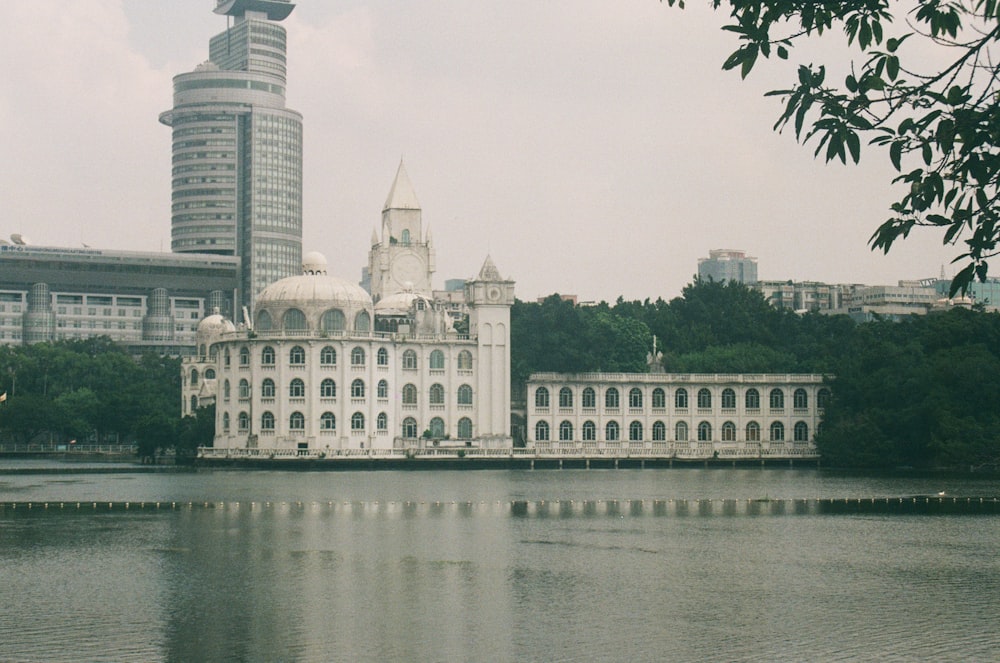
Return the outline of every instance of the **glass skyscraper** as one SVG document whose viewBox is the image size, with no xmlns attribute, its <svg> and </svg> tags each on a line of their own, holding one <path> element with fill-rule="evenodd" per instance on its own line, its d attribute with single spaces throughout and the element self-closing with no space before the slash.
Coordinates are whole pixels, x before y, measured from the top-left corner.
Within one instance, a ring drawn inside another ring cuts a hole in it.
<svg viewBox="0 0 1000 663">
<path fill-rule="evenodd" d="M 285 107 L 286 63 L 286 30 L 276 23 L 287 17 L 295 6 L 287 0 L 218 0 L 215 12 L 227 16 L 231 22 L 227 29 L 210 40 L 209 60 L 190 72 L 174 77 L 174 106 L 159 117 L 162 123 L 172 127 L 172 223 L 171 246 L 172 252 L 232 255 L 241 257 L 241 273 L 236 312 L 244 305 L 251 311 L 255 297 L 269 283 L 300 272 L 302 261 L 302 114 Z"/>
</svg>

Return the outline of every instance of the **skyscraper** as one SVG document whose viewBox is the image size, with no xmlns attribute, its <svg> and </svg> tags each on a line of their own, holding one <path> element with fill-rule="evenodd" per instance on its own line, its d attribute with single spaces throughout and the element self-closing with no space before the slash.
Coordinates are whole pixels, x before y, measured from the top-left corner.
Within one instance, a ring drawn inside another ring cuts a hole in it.
<svg viewBox="0 0 1000 663">
<path fill-rule="evenodd" d="M 233 255 L 241 257 L 241 273 L 236 312 L 242 305 L 251 308 L 256 295 L 268 284 L 299 272 L 302 259 L 302 114 L 285 107 L 286 61 L 286 31 L 277 22 L 287 17 L 295 6 L 288 0 L 218 0 L 215 13 L 228 16 L 228 28 L 210 40 L 209 60 L 190 72 L 174 76 L 174 106 L 159 117 L 162 123 L 172 128 L 172 217 L 171 248 L 173 252 Z"/>
<path fill-rule="evenodd" d="M 727 281 L 736 282 L 751 285 L 757 282 L 757 258 L 748 256 L 744 251 L 727 249 L 718 249 L 709 251 L 709 258 L 702 258 L 698 260 L 698 278 L 706 280 L 713 280 L 718 282 Z"/>
</svg>

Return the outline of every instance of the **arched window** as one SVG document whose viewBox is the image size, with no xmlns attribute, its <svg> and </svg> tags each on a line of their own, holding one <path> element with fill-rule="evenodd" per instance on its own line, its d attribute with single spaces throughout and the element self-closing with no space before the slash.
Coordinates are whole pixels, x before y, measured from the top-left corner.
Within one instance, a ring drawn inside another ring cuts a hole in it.
<svg viewBox="0 0 1000 663">
<path fill-rule="evenodd" d="M 336 430 L 336 419 L 335 415 L 331 412 L 324 412 L 320 418 L 320 426 L 321 430 Z"/>
<path fill-rule="evenodd" d="M 688 424 L 685 422 L 677 422 L 675 426 L 675 441 L 688 441 Z"/>
<path fill-rule="evenodd" d="M 596 440 L 596 426 L 593 421 L 587 421 L 583 423 L 582 430 L 582 437 L 584 441 L 592 441 Z"/>
<path fill-rule="evenodd" d="M 712 427 L 710 423 L 706 421 L 702 421 L 698 426 L 697 432 L 698 436 L 698 441 L 712 441 Z"/>
<path fill-rule="evenodd" d="M 293 346 L 289 353 L 289 361 L 290 365 L 304 365 L 306 356 L 305 351 L 301 346 Z"/>
<path fill-rule="evenodd" d="M 320 353 L 320 364 L 328 366 L 337 364 L 337 354 L 336 349 L 331 346 L 324 346 Z"/>
<path fill-rule="evenodd" d="M 535 441 L 549 441 L 549 424 L 544 421 L 538 421 L 535 426 Z"/>
<path fill-rule="evenodd" d="M 190 373 L 190 382 L 191 386 L 197 386 L 199 379 L 199 373 L 197 369 L 192 369 Z"/>
<path fill-rule="evenodd" d="M 230 414 L 224 411 L 222 419 L 223 431 L 228 433 L 230 429 Z"/>
<path fill-rule="evenodd" d="M 360 347 L 356 347 L 352 349 L 351 356 L 351 366 L 364 366 L 366 362 L 366 355 L 364 349 Z"/>
<path fill-rule="evenodd" d="M 266 346 L 262 349 L 261 356 L 261 364 L 267 366 L 273 366 L 275 363 L 275 353 L 274 349 L 270 346 Z"/>
<path fill-rule="evenodd" d="M 407 384 L 403 387 L 402 394 L 402 403 L 405 405 L 417 405 L 417 388 L 412 384 Z"/>
<path fill-rule="evenodd" d="M 745 398 L 745 408 L 748 410 L 756 410 L 760 408 L 760 395 L 757 389 L 751 388 L 746 391 Z"/>
<path fill-rule="evenodd" d="M 471 439 L 473 435 L 473 427 L 471 419 L 464 417 L 458 421 L 457 432 L 458 438 L 463 439 Z"/>
<path fill-rule="evenodd" d="M 365 430 L 365 417 L 363 413 L 359 412 L 355 412 L 351 418 L 351 431 L 361 431 Z"/>
<path fill-rule="evenodd" d="M 440 350 L 433 350 L 430 355 L 430 369 L 435 370 L 443 370 L 445 367 L 445 358 L 444 353 Z"/>
<path fill-rule="evenodd" d="M 248 399 L 250 396 L 250 387 L 249 382 L 245 379 L 241 379 L 239 385 L 239 398 L 244 399 Z"/>
<path fill-rule="evenodd" d="M 295 378 L 289 384 L 289 398 L 304 398 L 305 394 L 305 385 L 303 379 Z"/>
<path fill-rule="evenodd" d="M 209 368 L 204 371 L 204 379 L 208 380 L 212 380 L 216 378 L 216 374 L 215 369 Z"/>
<path fill-rule="evenodd" d="M 377 365 L 382 366 L 388 366 L 388 351 L 383 347 L 378 349 L 377 356 Z"/>
<path fill-rule="evenodd" d="M 262 381 L 261 386 L 261 397 L 266 399 L 267 398 L 274 398 L 276 389 L 275 388 L 275 383 L 271 378 L 267 378 Z"/>
<path fill-rule="evenodd" d="M 366 311 L 361 311 L 356 315 L 354 323 L 354 332 L 366 333 L 370 331 L 371 325 L 371 319 L 369 313 Z"/>
<path fill-rule="evenodd" d="M 793 434 L 793 438 L 795 442 L 809 442 L 809 432 L 808 425 L 803 421 L 799 421 L 794 425 Z"/>
<path fill-rule="evenodd" d="M 721 396 L 721 409 L 736 409 L 736 394 L 734 390 L 730 388 L 723 389 Z"/>
<path fill-rule="evenodd" d="M 224 352 L 224 367 L 228 369 L 231 365 L 231 354 L 229 348 L 227 347 Z"/>
<path fill-rule="evenodd" d="M 303 331 L 307 329 L 306 317 L 302 311 L 298 309 L 292 308 L 285 312 L 282 322 L 283 329 L 286 331 Z"/>
<path fill-rule="evenodd" d="M 771 390 L 770 395 L 770 409 L 784 409 L 784 394 L 782 390 L 777 388 Z"/>
<path fill-rule="evenodd" d="M 190 397 L 190 410 L 192 413 L 197 409 L 198 405 L 198 398 L 195 394 Z"/>
<path fill-rule="evenodd" d="M 401 240 L 400 240 L 402 244 L 410 244 L 410 231 L 407 229 L 403 229 L 401 233 Z"/>
<path fill-rule="evenodd" d="M 351 398 L 365 398 L 365 385 L 364 381 L 359 378 L 352 381 L 351 388 Z"/>
<path fill-rule="evenodd" d="M 562 387 L 559 392 L 559 408 L 573 408 L 573 391 L 568 387 Z"/>
<path fill-rule="evenodd" d="M 473 402 L 473 391 L 470 385 L 463 384 L 459 388 L 457 394 L 457 401 L 458 405 L 472 406 Z"/>
<path fill-rule="evenodd" d="M 257 311 L 254 327 L 260 331 L 270 331 L 273 327 L 273 323 L 272 318 L 269 312 L 265 310 Z"/>
<path fill-rule="evenodd" d="M 388 383 L 384 378 L 378 382 L 377 387 L 377 398 L 382 399 L 388 398 Z"/>
<path fill-rule="evenodd" d="M 784 425 L 780 422 L 776 422 L 771 423 L 770 430 L 770 441 L 784 441 Z"/>
<path fill-rule="evenodd" d="M 538 387 L 535 392 L 535 404 L 536 408 L 545 408 L 549 407 L 549 392 L 547 388 L 543 387 Z"/>
<path fill-rule="evenodd" d="M 643 426 L 641 422 L 637 421 L 632 421 L 629 427 L 629 441 L 643 441 Z"/>
<path fill-rule="evenodd" d="M 612 387 L 607 389 L 605 393 L 605 409 L 616 409 L 620 407 L 620 395 L 617 388 Z"/>
<path fill-rule="evenodd" d="M 757 422 L 751 421 L 746 426 L 746 441 L 751 442 L 760 442 L 760 426 Z"/>
<path fill-rule="evenodd" d="M 324 312 L 321 318 L 321 330 L 329 332 L 342 332 L 346 326 L 346 319 L 342 311 L 338 309 L 331 309 Z"/>
<path fill-rule="evenodd" d="M 687 390 L 683 388 L 680 388 L 675 391 L 675 408 L 680 409 L 688 409 L 688 394 Z"/>
<path fill-rule="evenodd" d="M 457 360 L 457 366 L 458 370 L 472 370 L 472 353 L 466 350 L 464 350 L 459 353 Z"/>
<path fill-rule="evenodd" d="M 655 409 L 662 409 L 666 407 L 665 402 L 666 402 L 664 389 L 660 388 L 655 388 L 652 393 L 652 407 Z"/>
<path fill-rule="evenodd" d="M 643 393 L 639 388 L 635 387 L 630 390 L 629 395 L 629 408 L 643 408 Z"/>
<path fill-rule="evenodd" d="M 239 413 L 238 418 L 238 430 L 245 433 L 249 428 L 249 417 L 248 413 L 244 411 Z"/>
<path fill-rule="evenodd" d="M 712 406 L 712 396 L 710 390 L 706 388 L 701 388 L 697 394 L 697 407 L 700 409 L 710 409 Z"/>
<path fill-rule="evenodd" d="M 333 379 L 327 378 L 321 382 L 320 394 L 321 398 L 329 398 L 331 399 L 336 397 L 336 384 Z"/>
<path fill-rule="evenodd" d="M 429 388 L 429 403 L 432 405 L 443 405 L 445 401 L 445 393 L 442 385 L 435 383 Z"/>
<path fill-rule="evenodd" d="M 661 421 L 657 421 L 653 424 L 652 431 L 652 437 L 653 441 L 666 441 L 666 429 L 665 424 Z"/>
<path fill-rule="evenodd" d="M 388 418 L 386 412 L 380 412 L 377 416 L 377 421 L 376 426 L 377 430 L 383 431 L 388 429 Z"/>
<path fill-rule="evenodd" d="M 226 379 L 223 384 L 223 392 L 225 402 L 230 400 L 231 389 L 230 380 Z"/>
<path fill-rule="evenodd" d="M 273 431 L 275 427 L 275 418 L 272 412 L 268 411 L 264 411 L 261 416 L 261 430 L 266 431 Z"/>
<path fill-rule="evenodd" d="M 305 426 L 305 416 L 300 412 L 296 411 L 290 414 L 289 421 L 289 430 L 304 430 Z"/>
<path fill-rule="evenodd" d="M 605 431 L 605 439 L 608 441 L 616 441 L 620 439 L 620 425 L 615 421 L 610 421 L 606 424 Z"/>
<path fill-rule="evenodd" d="M 793 393 L 793 408 L 798 409 L 804 409 L 808 408 L 808 396 L 806 390 L 798 387 Z"/>
<path fill-rule="evenodd" d="M 402 437 L 412 439 L 417 437 L 417 423 L 415 419 L 411 417 L 408 417 L 403 420 L 402 427 Z"/>
<path fill-rule="evenodd" d="M 594 388 L 587 387 L 582 391 L 581 403 L 583 408 L 592 409 L 596 408 L 596 397 Z"/>
<path fill-rule="evenodd" d="M 406 370 L 417 370 L 417 356 L 415 351 L 411 350 L 407 350 L 403 352 L 402 361 L 402 368 Z"/>
<path fill-rule="evenodd" d="M 239 353 L 239 360 L 240 366 L 249 366 L 250 362 L 250 352 L 249 348 L 245 347 L 241 347 Z"/>
<path fill-rule="evenodd" d="M 433 417 L 430 422 L 431 437 L 440 439 L 445 437 L 445 425 L 443 420 L 439 417 Z"/>
<path fill-rule="evenodd" d="M 817 406 L 822 409 L 828 407 L 830 402 L 831 394 L 830 390 L 826 388 L 822 388 L 818 391 L 817 398 Z"/>
<path fill-rule="evenodd" d="M 573 441 L 573 426 L 571 422 L 565 420 L 560 423 L 559 430 L 559 441 Z"/>
<path fill-rule="evenodd" d="M 728 442 L 736 441 L 736 425 L 730 421 L 726 421 L 721 428 L 721 441 Z"/>
</svg>

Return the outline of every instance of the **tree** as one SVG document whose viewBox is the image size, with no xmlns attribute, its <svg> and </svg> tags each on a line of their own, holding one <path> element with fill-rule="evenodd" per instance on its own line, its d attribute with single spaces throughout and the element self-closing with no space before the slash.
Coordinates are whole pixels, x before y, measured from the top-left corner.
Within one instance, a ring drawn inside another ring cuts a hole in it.
<svg viewBox="0 0 1000 663">
<path fill-rule="evenodd" d="M 794 44 L 837 27 L 845 32 L 849 46 L 858 49 L 861 59 L 853 63 L 842 84 L 829 81 L 826 65 L 800 65 L 792 87 L 767 93 L 783 98 L 785 105 L 774 127 L 779 131 L 791 124 L 797 138 L 804 143 L 814 139 L 825 160 L 860 161 L 862 135 L 872 144 L 886 149 L 898 176 L 892 181 L 905 185 L 903 197 L 891 205 L 891 215 L 870 237 L 871 248 L 887 252 L 918 225 L 940 229 L 945 244 L 963 245 L 954 261 L 963 265 L 952 282 L 951 294 L 966 290 L 973 279 L 986 280 L 989 258 L 1000 254 L 1000 49 L 1000 0 L 914 0 L 906 4 L 883 0 L 712 0 L 713 8 L 728 7 L 732 23 L 722 28 L 738 35 L 740 45 L 723 64 L 723 70 L 738 69 L 745 79 L 761 57 L 787 59 Z M 684 0 L 666 0 L 667 5 L 684 7 Z"/>
</svg>

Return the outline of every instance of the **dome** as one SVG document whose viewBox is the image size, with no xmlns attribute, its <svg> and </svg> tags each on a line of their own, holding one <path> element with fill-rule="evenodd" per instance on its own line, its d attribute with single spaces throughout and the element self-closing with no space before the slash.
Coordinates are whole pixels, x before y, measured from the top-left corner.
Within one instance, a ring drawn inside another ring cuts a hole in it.
<svg viewBox="0 0 1000 663">
<path fill-rule="evenodd" d="M 389 295 L 379 300 L 375 307 L 375 313 L 379 316 L 408 315 L 412 309 L 413 305 L 416 300 L 422 300 L 425 302 L 431 302 L 427 298 L 411 291 L 404 291 Z"/>
<path fill-rule="evenodd" d="M 224 317 L 215 309 L 212 314 L 202 319 L 197 328 L 197 334 L 200 339 L 203 335 L 209 337 L 216 337 L 226 333 L 235 332 L 235 327 L 233 323 Z"/>
</svg>

